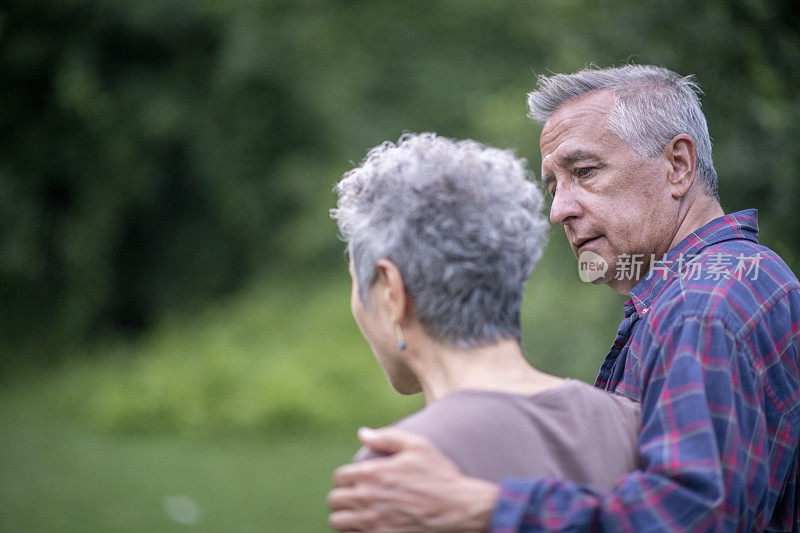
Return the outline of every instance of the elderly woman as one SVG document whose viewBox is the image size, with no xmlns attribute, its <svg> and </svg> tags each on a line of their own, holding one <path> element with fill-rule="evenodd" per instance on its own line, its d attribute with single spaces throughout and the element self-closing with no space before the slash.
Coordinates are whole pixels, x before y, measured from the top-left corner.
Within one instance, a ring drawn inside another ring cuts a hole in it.
<svg viewBox="0 0 800 533">
<path fill-rule="evenodd" d="M 548 227 L 540 212 L 543 198 L 535 185 L 526 179 L 525 163 L 511 153 L 469 141 L 456 141 L 429 133 L 403 136 L 396 144 L 388 142 L 372 149 L 359 167 L 347 172 L 337 186 L 338 204 L 331 212 L 347 245 L 352 281 L 351 311 L 392 386 L 402 394 L 424 393 L 426 408 L 396 423 L 396 427 L 426 436 L 466 474 L 496 482 L 505 477 L 554 476 L 606 488 L 636 467 L 635 444 L 640 415 L 638 405 L 577 381 L 551 376 L 535 369 L 525 360 L 520 343 L 520 308 L 526 282 L 542 252 Z M 372 453 L 362 448 L 356 459 L 371 457 Z"/>
</svg>

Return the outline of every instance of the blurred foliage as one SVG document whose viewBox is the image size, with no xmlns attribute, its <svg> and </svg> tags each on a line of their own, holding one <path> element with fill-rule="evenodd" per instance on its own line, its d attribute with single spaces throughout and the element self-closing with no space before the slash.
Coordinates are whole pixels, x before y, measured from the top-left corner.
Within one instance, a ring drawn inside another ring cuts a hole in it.
<svg viewBox="0 0 800 533">
<path fill-rule="evenodd" d="M 209 308 L 199 317 L 166 321 L 135 343 L 119 343 L 101 350 L 104 357 L 66 364 L 50 387 L 49 395 L 65 414 L 76 416 L 101 432 L 127 434 L 176 431 L 189 436 L 252 434 L 279 436 L 348 427 L 354 431 L 361 424 L 387 424 L 401 413 L 420 406 L 420 399 L 405 400 L 389 388 L 350 315 L 346 272 L 343 268 L 316 290 L 291 282 L 269 281 L 253 288 L 244 295 Z"/>
<path fill-rule="evenodd" d="M 608 65 L 629 61 L 660 64 L 682 73 L 695 73 L 706 94 L 705 107 L 714 141 L 723 205 L 729 211 L 754 206 L 761 210 L 764 239 L 798 268 L 800 128 L 800 36 L 798 3 L 760 0 L 550 2 L 457 0 L 388 2 L 316 1 L 165 1 L 8 0 L 0 8 L 0 294 L 4 309 L 0 321 L 4 363 L 11 366 L 23 358 L 52 359 L 79 343 L 123 331 L 139 333 L 170 311 L 194 309 L 241 286 L 258 271 L 321 272 L 335 264 L 340 249 L 327 216 L 334 180 L 371 146 L 407 130 L 429 130 L 515 148 L 537 167 L 537 130 L 525 117 L 524 94 L 535 86 L 534 73 L 573 71 L 589 63 Z"/>
</svg>

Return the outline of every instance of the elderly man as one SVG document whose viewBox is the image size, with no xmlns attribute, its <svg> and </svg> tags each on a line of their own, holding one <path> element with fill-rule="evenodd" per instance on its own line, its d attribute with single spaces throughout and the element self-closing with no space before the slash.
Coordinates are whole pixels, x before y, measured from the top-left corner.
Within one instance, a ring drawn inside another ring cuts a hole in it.
<svg viewBox="0 0 800 533">
<path fill-rule="evenodd" d="M 707 128 L 692 81 L 660 67 L 630 66 L 540 78 L 539 89 L 528 97 L 531 116 L 544 125 L 541 136 L 542 179 L 553 197 L 551 222 L 562 225 L 579 263 L 602 266 L 593 278 L 630 297 L 617 335 L 595 385 L 642 403 L 642 427 L 637 444 L 643 468 L 625 476 L 609 491 L 556 479 L 505 479 L 499 486 L 464 476 L 425 440 L 394 429 L 360 431 L 363 444 L 392 456 L 338 468 L 329 500 L 332 526 L 340 531 L 450 531 L 580 529 L 696 531 L 800 531 L 800 482 L 798 442 L 800 435 L 800 283 L 776 253 L 758 244 L 756 212 L 752 209 L 725 216 L 719 204 Z"/>
</svg>

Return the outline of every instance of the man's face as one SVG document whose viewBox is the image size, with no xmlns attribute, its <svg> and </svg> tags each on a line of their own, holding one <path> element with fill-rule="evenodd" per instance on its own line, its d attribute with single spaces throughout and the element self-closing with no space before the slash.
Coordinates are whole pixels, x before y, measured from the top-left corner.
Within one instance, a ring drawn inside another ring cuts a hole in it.
<svg viewBox="0 0 800 533">
<path fill-rule="evenodd" d="M 542 176 L 545 185 L 553 197 L 550 213 L 551 222 L 565 226 L 566 235 L 577 258 L 584 252 L 595 252 L 608 263 L 608 270 L 594 283 L 606 283 L 619 293 L 627 293 L 638 280 L 618 279 L 617 266 L 621 255 L 635 255 L 643 260 L 640 278 L 649 270 L 651 253 L 658 259 L 667 252 L 675 232 L 678 205 L 671 196 L 667 184 L 668 160 L 662 155 L 643 158 L 607 128 L 607 118 L 614 102 L 613 94 L 608 91 L 597 91 L 564 103 L 547 121 L 541 134 Z"/>
</svg>

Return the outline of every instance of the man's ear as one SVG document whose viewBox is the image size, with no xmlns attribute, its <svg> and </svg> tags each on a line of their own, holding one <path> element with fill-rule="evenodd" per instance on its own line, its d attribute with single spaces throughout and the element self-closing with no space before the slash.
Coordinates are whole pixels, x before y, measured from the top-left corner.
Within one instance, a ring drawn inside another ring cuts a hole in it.
<svg viewBox="0 0 800 533">
<path fill-rule="evenodd" d="M 394 317 L 401 325 L 406 315 L 408 301 L 404 284 L 401 273 L 395 264 L 387 258 L 381 258 L 376 263 L 376 283 L 373 289 L 379 289 L 373 293 L 378 301 L 377 303 L 382 306 L 390 317 Z"/>
<path fill-rule="evenodd" d="M 687 194 L 694 182 L 696 177 L 696 150 L 695 143 L 689 135 L 685 134 L 678 134 L 664 148 L 663 153 L 668 165 L 668 172 L 667 179 L 670 190 L 671 196 L 676 199 L 682 198 Z"/>
</svg>

